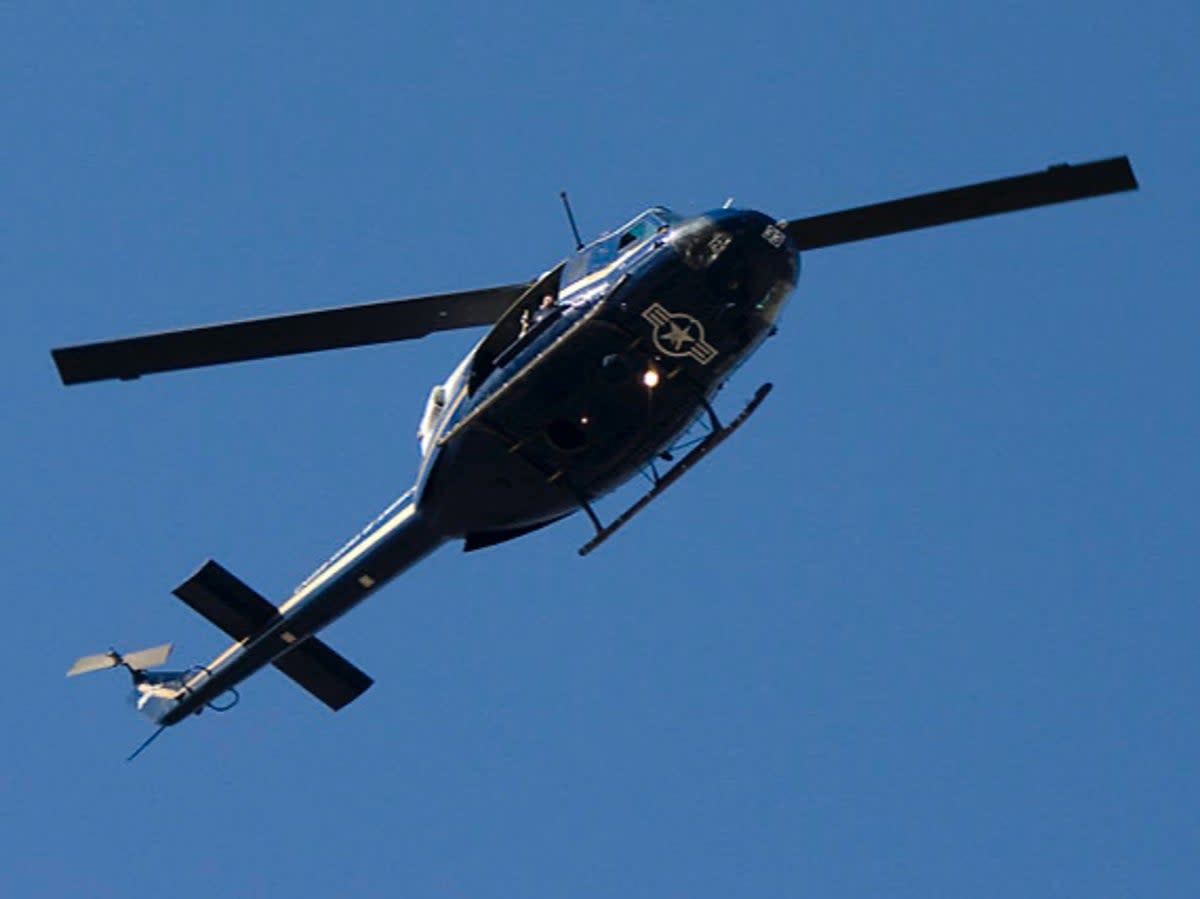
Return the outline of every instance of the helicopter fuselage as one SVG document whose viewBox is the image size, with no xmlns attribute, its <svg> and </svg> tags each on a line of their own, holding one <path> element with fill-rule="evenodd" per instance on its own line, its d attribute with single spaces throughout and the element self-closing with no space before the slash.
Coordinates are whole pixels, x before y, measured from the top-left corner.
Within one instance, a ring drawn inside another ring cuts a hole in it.
<svg viewBox="0 0 1200 899">
<path fill-rule="evenodd" d="M 331 708 L 342 709 L 370 686 L 371 679 L 321 641 L 316 633 L 436 548 L 459 539 L 467 551 L 506 542 L 583 509 L 596 529 L 579 554 L 594 550 L 741 426 L 761 403 L 772 385 L 764 383 L 735 418 L 723 425 L 709 401 L 729 376 L 771 333 L 799 272 L 799 252 L 1138 188 L 1128 157 L 1112 157 L 785 221 L 774 221 L 761 213 L 725 208 L 685 220 L 657 206 L 595 241 L 531 282 L 273 316 L 58 348 L 51 352 L 65 385 L 422 337 L 433 332 L 491 324 L 489 333 L 429 397 L 418 430 L 422 461 L 415 484 L 277 606 L 210 559 L 174 590 L 177 596 L 235 640 L 212 663 L 175 674 L 143 672 L 165 647 L 122 656 L 114 652 L 80 658 L 70 674 L 124 665 L 133 674 L 139 709 L 165 728 L 208 706 L 259 668 L 271 664 Z M 606 526 L 592 508 L 593 501 L 648 468 L 653 487 Z M 676 441 L 704 416 L 710 429 L 675 460 Z M 658 458 L 674 463 L 663 475 L 655 464 Z"/>
<path fill-rule="evenodd" d="M 564 265 L 553 291 L 508 343 L 485 338 L 432 395 L 420 433 L 425 452 L 415 486 L 308 578 L 255 637 L 232 644 L 222 655 L 180 683 L 177 693 L 145 704 L 143 710 L 162 725 L 173 724 L 204 707 L 261 667 L 278 661 L 386 583 L 446 542 L 463 539 L 468 550 L 510 540 L 571 514 L 635 476 L 701 416 L 726 378 L 770 335 L 798 274 L 799 256 L 783 230 L 761 212 L 725 209 L 688 219 L 656 220 L 654 229 L 621 246 L 629 231 L 621 228 L 584 248 Z"/>
<path fill-rule="evenodd" d="M 473 391 L 470 376 L 460 378 L 433 435 L 418 481 L 417 503 L 437 533 L 485 546 L 568 514 L 632 478 L 702 414 L 705 404 L 734 369 L 770 334 L 796 278 L 799 257 L 770 218 L 758 212 L 720 210 L 667 227 L 608 265 L 564 285 L 546 319 L 501 352 L 497 363 Z M 472 359 L 472 365 L 490 366 L 492 359 Z"/>
</svg>

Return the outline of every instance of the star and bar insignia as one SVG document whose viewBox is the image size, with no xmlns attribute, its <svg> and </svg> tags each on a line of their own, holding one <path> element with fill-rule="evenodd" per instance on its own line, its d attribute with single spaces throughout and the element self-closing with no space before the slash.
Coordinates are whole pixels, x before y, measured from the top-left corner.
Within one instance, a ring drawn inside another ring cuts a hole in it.
<svg viewBox="0 0 1200 899">
<path fill-rule="evenodd" d="M 671 313 L 656 301 L 642 313 L 642 317 L 653 326 L 652 339 L 655 348 L 664 355 L 676 358 L 690 357 L 702 365 L 706 365 L 719 354 L 717 350 L 705 340 L 705 333 L 702 323 L 692 316 L 684 313 Z"/>
</svg>

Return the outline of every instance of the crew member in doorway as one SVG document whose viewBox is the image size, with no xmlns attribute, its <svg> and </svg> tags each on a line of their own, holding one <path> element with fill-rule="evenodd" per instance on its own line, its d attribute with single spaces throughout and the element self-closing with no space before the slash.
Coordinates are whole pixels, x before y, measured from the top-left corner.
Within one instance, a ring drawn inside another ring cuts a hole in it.
<svg viewBox="0 0 1200 899">
<path fill-rule="evenodd" d="M 537 309 L 532 311 L 527 309 L 522 313 L 521 322 L 521 337 L 524 337 L 531 327 L 546 319 L 554 311 L 555 305 L 554 297 L 550 294 L 545 294 L 542 299 Z"/>
</svg>

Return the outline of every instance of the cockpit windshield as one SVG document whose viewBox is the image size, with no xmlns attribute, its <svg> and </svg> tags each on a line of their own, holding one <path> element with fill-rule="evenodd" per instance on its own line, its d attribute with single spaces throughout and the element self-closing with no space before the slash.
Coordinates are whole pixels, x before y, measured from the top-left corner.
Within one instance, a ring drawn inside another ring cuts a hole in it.
<svg viewBox="0 0 1200 899">
<path fill-rule="evenodd" d="M 562 277 L 563 287 L 605 267 L 681 219 L 682 218 L 664 207 L 652 207 L 618 229 L 608 233 L 585 247 L 566 263 Z"/>
</svg>

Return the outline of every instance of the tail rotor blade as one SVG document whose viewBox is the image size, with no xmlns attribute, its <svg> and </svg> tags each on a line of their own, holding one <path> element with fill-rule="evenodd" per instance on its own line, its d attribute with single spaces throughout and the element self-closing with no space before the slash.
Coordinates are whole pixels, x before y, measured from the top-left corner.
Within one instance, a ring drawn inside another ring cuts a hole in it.
<svg viewBox="0 0 1200 899">
<path fill-rule="evenodd" d="M 120 658 L 113 650 L 105 653 L 85 656 L 77 660 L 67 672 L 68 677 L 117 667 L 120 663 Z"/>
<path fill-rule="evenodd" d="M 160 666 L 166 662 L 173 648 L 173 644 L 169 643 L 123 655 L 123 661 L 131 670 L 140 671 Z"/>
<path fill-rule="evenodd" d="M 67 672 L 67 677 L 109 669 L 124 665 L 132 671 L 137 672 L 160 666 L 166 662 L 173 648 L 173 644 L 169 643 L 122 655 L 113 650 L 104 653 L 86 656 L 77 660 Z"/>
</svg>

